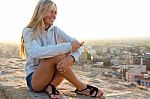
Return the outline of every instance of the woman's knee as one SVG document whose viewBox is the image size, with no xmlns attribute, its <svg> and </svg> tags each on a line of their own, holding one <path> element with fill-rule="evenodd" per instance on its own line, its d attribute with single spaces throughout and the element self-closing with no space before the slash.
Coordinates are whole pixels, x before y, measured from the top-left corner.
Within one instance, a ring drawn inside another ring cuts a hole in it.
<svg viewBox="0 0 150 99">
<path fill-rule="evenodd" d="M 44 91 L 47 85 L 46 83 L 42 83 L 41 81 L 41 83 L 33 81 L 31 82 L 32 86 L 32 91 L 36 92 L 40 92 Z"/>
<path fill-rule="evenodd" d="M 32 85 L 32 91 L 35 92 L 40 92 L 44 91 L 45 88 L 34 85 Z"/>
<path fill-rule="evenodd" d="M 62 55 L 55 56 L 54 59 L 56 63 L 57 63 L 61 60 L 65 58 L 67 56 L 64 54 L 60 54 Z"/>
</svg>

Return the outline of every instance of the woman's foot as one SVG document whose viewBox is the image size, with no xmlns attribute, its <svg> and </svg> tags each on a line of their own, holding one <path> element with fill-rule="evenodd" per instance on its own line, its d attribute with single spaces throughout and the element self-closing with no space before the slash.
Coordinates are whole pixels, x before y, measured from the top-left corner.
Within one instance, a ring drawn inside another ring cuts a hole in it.
<svg viewBox="0 0 150 99">
<path fill-rule="evenodd" d="M 103 96 L 103 92 L 97 88 L 93 86 L 87 85 L 87 87 L 85 89 L 81 90 L 76 89 L 75 92 L 76 93 L 80 95 L 84 95 L 93 97 L 97 97 L 98 98 Z"/>
<path fill-rule="evenodd" d="M 48 95 L 50 98 L 51 99 L 60 99 L 60 94 L 58 90 L 56 89 L 54 85 L 49 84 L 45 91 Z"/>
</svg>

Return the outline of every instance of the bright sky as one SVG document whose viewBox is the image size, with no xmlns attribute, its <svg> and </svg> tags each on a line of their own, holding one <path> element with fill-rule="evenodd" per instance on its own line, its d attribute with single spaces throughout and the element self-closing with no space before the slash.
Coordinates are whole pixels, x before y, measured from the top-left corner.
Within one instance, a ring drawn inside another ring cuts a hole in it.
<svg viewBox="0 0 150 99">
<path fill-rule="evenodd" d="M 58 9 L 58 13 L 57 18 L 55 22 L 55 26 L 56 25 L 64 31 L 71 36 L 81 40 L 88 39 L 113 39 L 122 38 L 143 37 L 150 37 L 150 0 L 53 0 L 57 5 Z M 2 0 L 0 4 L 0 13 L 1 11 L 0 20 L 0 40 L 5 41 L 12 41 L 19 42 L 20 40 L 22 30 L 28 23 L 32 15 L 34 9 L 38 1 L 39 0 Z"/>
</svg>

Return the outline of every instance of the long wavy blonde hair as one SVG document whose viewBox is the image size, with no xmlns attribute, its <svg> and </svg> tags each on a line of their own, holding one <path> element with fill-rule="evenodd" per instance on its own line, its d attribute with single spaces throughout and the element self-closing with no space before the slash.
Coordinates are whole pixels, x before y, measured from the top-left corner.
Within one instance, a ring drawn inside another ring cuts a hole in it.
<svg viewBox="0 0 150 99">
<path fill-rule="evenodd" d="M 36 33 L 39 32 L 41 32 L 45 30 L 45 27 L 44 20 L 43 20 L 47 13 L 47 12 L 51 10 L 54 5 L 56 8 L 56 4 L 50 0 L 40 0 L 35 8 L 33 15 L 28 25 L 26 26 L 33 29 L 34 31 L 32 35 L 32 38 L 35 38 L 36 37 Z M 26 57 L 26 51 L 25 49 L 23 35 L 21 38 L 20 53 L 22 59 L 25 59 Z"/>
</svg>

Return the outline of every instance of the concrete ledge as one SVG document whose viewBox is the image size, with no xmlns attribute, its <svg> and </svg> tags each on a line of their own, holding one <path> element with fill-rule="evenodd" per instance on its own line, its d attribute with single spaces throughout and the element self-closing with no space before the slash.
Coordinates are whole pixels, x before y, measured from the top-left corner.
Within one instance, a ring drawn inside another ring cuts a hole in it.
<svg viewBox="0 0 150 99">
<path fill-rule="evenodd" d="M 25 61 L 23 61 L 19 59 L 12 59 L 0 58 L 0 99 L 49 99 L 48 95 L 44 93 L 38 93 L 30 92 L 26 85 L 24 67 Z M 79 67 L 73 66 L 76 68 L 73 68 L 75 73 L 79 79 L 83 81 L 84 83 L 93 85 L 94 86 L 101 88 L 104 91 L 106 99 L 147 99 L 150 97 L 150 93 L 149 91 L 141 90 L 135 87 L 136 88 L 129 88 L 126 86 L 122 84 L 118 83 L 119 82 L 123 82 L 121 83 L 125 82 L 117 79 L 107 78 L 100 75 L 101 69 L 99 68 L 91 68 L 90 66 L 86 66 L 86 68 L 82 66 L 83 67 Z M 60 99 L 95 99 L 90 97 L 85 96 L 77 95 L 73 92 L 75 89 L 75 87 L 71 85 L 68 81 L 64 80 L 60 86 L 58 86 L 58 89 L 62 95 L 62 98 Z M 100 99 L 104 99 L 104 96 L 103 98 Z"/>
<path fill-rule="evenodd" d="M 31 99 L 30 95 L 29 94 L 29 90 L 28 92 L 27 88 L 20 88 L 18 89 L 11 86 L 7 86 L 0 84 L 0 91 L 4 93 L 7 98 L 8 99 Z"/>
</svg>

